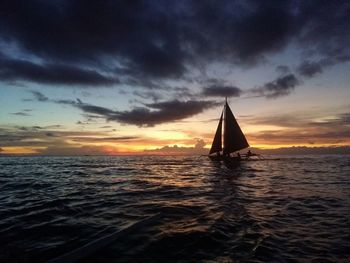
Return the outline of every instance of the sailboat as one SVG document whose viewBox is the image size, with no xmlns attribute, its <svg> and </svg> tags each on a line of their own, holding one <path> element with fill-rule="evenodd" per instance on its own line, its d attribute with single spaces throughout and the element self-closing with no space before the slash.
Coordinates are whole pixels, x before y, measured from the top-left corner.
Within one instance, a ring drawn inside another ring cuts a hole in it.
<svg viewBox="0 0 350 263">
<path fill-rule="evenodd" d="M 226 98 L 224 107 L 220 117 L 220 119 L 209 154 L 209 158 L 213 160 L 220 161 L 240 161 L 241 159 L 239 154 L 236 156 L 231 156 L 231 154 L 238 151 L 249 147 L 248 141 L 239 126 L 228 104 Z M 222 132 L 222 123 L 224 123 L 224 128 Z M 223 143 L 221 142 L 223 138 Z"/>
</svg>

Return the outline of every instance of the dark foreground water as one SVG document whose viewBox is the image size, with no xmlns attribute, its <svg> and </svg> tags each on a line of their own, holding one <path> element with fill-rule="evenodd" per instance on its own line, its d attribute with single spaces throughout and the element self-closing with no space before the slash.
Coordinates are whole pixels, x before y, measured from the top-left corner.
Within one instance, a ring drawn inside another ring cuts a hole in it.
<svg viewBox="0 0 350 263">
<path fill-rule="evenodd" d="M 86 262 L 304 262 L 350 262 L 350 156 L 303 156 L 299 157 L 284 157 L 278 161 L 247 162 L 236 168 L 231 169 L 213 163 L 205 158 L 189 157 L 68 157 L 0 158 L 0 262 L 43 262 L 63 254 L 151 215 L 162 213 L 151 224 L 141 227 L 81 261 Z"/>
</svg>

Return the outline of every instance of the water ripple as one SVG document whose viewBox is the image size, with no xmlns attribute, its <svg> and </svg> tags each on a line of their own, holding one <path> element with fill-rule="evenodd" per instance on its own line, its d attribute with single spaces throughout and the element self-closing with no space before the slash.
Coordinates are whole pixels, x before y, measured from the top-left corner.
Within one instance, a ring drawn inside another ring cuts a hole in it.
<svg viewBox="0 0 350 263">
<path fill-rule="evenodd" d="M 350 199 L 350 156 L 305 156 L 301 157 L 283 157 L 278 161 L 247 162 L 231 169 L 203 158 L 191 157 L 32 157 L 0 158 L 0 262 L 44 262 L 121 228 L 148 215 L 161 214 L 153 223 L 117 241 L 91 256 L 86 262 L 109 262 L 114 260 L 120 262 L 350 262 Z"/>
</svg>

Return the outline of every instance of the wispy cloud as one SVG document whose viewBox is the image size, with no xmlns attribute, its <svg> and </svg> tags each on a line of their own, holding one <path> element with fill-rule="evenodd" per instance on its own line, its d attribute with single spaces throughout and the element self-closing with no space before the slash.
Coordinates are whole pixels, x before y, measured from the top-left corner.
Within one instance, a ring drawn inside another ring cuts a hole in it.
<svg viewBox="0 0 350 263">
<path fill-rule="evenodd" d="M 32 115 L 26 112 L 21 111 L 19 112 L 10 113 L 10 114 L 19 116 L 26 117 L 30 116 Z"/>
<path fill-rule="evenodd" d="M 248 134 L 249 139 L 254 141 L 259 144 L 286 144 L 290 145 L 297 144 L 295 145 L 306 144 L 331 144 L 350 143 L 350 114 L 345 112 L 346 113 L 340 113 L 331 118 L 316 118 L 310 114 L 295 113 L 275 115 L 264 117 L 254 117 L 245 119 L 246 122 L 250 124 L 268 126 L 274 126 L 280 128 L 277 130 L 265 130 L 258 132 Z"/>
<path fill-rule="evenodd" d="M 263 96 L 270 99 L 276 99 L 276 98 L 288 95 L 294 90 L 296 86 L 300 85 L 300 80 L 293 74 L 290 74 L 283 76 L 276 79 L 270 82 L 265 83 L 263 86 L 252 89 L 251 92 L 258 94 L 259 96 Z"/>
<path fill-rule="evenodd" d="M 75 142 L 88 143 L 94 143 L 101 142 L 108 143 L 122 142 L 126 142 L 134 140 L 140 138 L 137 136 L 116 136 L 112 137 L 104 136 L 100 137 L 92 136 L 70 136 L 69 139 Z"/>
</svg>

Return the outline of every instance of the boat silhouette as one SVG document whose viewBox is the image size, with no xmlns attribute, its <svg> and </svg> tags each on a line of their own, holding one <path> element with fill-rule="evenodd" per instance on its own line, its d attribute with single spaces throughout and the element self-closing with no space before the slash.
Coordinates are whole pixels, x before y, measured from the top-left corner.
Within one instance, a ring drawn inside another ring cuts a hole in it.
<svg viewBox="0 0 350 263">
<path fill-rule="evenodd" d="M 238 162 L 242 160 L 241 156 L 238 151 L 249 147 L 249 144 L 239 125 L 234 116 L 228 104 L 226 98 L 224 107 L 221 114 L 220 118 L 210 151 L 208 156 L 211 160 L 215 161 L 219 161 Z M 247 155 L 255 155 L 249 152 L 245 157 L 251 157 Z M 237 153 L 235 156 L 233 155 L 236 151 Z M 222 130 L 222 125 L 224 127 Z"/>
</svg>

